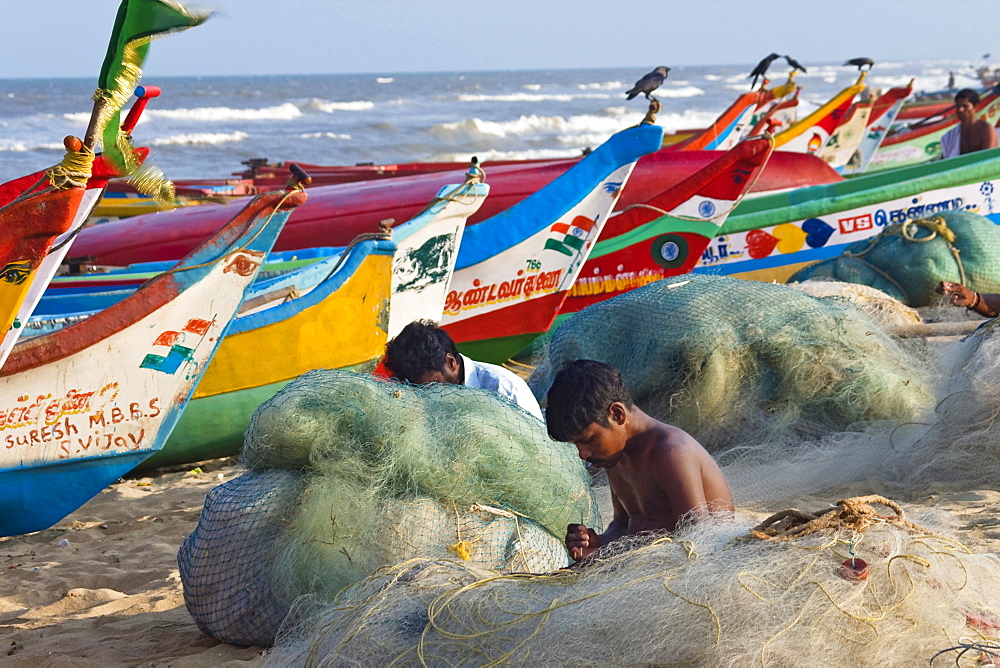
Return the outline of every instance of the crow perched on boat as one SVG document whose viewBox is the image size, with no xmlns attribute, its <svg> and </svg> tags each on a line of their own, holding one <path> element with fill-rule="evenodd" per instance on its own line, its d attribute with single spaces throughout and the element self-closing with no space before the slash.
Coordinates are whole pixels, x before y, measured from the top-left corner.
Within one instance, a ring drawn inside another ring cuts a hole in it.
<svg viewBox="0 0 1000 668">
<path fill-rule="evenodd" d="M 650 94 L 660 86 L 667 77 L 670 67 L 660 66 L 638 79 L 632 89 L 626 91 L 627 100 L 631 100 L 639 94 L 644 94 L 647 99 L 650 99 Z"/>
<path fill-rule="evenodd" d="M 803 72 L 803 73 L 807 73 L 807 69 L 803 66 L 795 59 L 788 55 L 784 55 L 784 57 L 789 66 L 792 67 L 793 71 L 797 69 Z"/>
<path fill-rule="evenodd" d="M 864 66 L 868 66 L 869 71 L 874 64 L 874 62 L 871 58 L 863 57 L 858 57 L 847 60 L 842 64 L 846 66 L 849 65 L 857 66 L 860 72 Z"/>
<path fill-rule="evenodd" d="M 781 57 L 781 55 L 776 53 L 771 53 L 760 61 L 754 68 L 748 76 L 747 78 L 753 78 L 751 89 L 755 86 L 759 77 L 763 77 L 774 60 Z"/>
</svg>

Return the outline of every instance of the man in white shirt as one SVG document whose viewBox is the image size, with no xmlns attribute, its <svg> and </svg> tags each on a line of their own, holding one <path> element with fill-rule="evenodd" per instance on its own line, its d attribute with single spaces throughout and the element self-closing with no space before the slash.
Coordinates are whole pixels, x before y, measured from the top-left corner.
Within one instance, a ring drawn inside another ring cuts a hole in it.
<svg viewBox="0 0 1000 668">
<path fill-rule="evenodd" d="M 451 337 L 442 329 L 429 320 L 418 320 L 409 324 L 392 340 L 388 342 L 383 363 L 394 378 L 416 384 L 423 384 L 436 382 L 462 385 L 490 390 L 509 400 L 537 418 L 543 420 L 539 404 L 523 379 L 501 366 L 475 361 L 459 353 Z"/>
</svg>

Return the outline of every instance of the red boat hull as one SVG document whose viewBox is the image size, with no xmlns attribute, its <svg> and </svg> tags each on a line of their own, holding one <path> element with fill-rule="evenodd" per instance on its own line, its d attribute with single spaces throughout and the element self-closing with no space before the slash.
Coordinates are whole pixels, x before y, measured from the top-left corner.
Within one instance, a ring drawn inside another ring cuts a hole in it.
<svg viewBox="0 0 1000 668">
<path fill-rule="evenodd" d="M 463 182 L 465 170 L 310 188 L 310 200 L 298 209 L 286 225 L 274 248 L 279 251 L 328 246 L 345 246 L 358 234 L 377 231 L 379 221 L 393 217 L 397 223 L 405 222 L 424 209 L 442 185 Z M 144 215 L 85 228 L 74 242 L 73 256 L 90 258 L 89 263 L 118 266 L 147 261 L 175 260 L 184 256 L 220 227 L 231 215 L 229 206 L 240 206 L 242 201 L 236 199 L 232 205 L 205 205 Z M 648 200 L 702 168 L 722 154 L 716 151 L 659 151 L 640 159 L 617 205 L 617 211 Z M 575 161 L 563 160 L 530 164 L 502 165 L 488 169 L 487 179 L 491 187 L 490 195 L 480 210 L 468 223 L 473 224 L 499 213 L 538 190 L 568 169 Z M 754 188 L 756 192 L 779 190 L 840 181 L 841 177 L 821 160 L 809 155 L 775 152 Z"/>
</svg>

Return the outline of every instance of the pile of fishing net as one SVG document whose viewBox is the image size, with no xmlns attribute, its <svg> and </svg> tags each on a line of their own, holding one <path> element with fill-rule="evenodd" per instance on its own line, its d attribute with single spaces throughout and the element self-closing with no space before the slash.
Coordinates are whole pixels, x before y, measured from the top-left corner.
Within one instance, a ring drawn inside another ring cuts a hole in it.
<svg viewBox="0 0 1000 668">
<path fill-rule="evenodd" d="M 877 289 L 866 285 L 821 279 L 810 279 L 800 282 L 790 283 L 789 287 L 814 297 L 838 297 L 847 299 L 870 315 L 883 326 L 889 328 L 922 323 L 921 313 L 896 299 Z"/>
<path fill-rule="evenodd" d="M 690 274 L 653 283 L 581 310 L 557 329 L 528 384 L 542 401 L 555 375 L 567 362 L 582 358 L 605 362 L 619 368 L 637 405 L 653 417 L 686 430 L 713 453 L 740 445 L 746 446 L 843 430 L 854 423 L 890 419 L 915 419 L 933 407 L 926 365 L 888 336 L 874 319 L 844 298 L 815 298 L 787 286 L 704 275 Z"/>
<path fill-rule="evenodd" d="M 572 445 L 549 440 L 543 423 L 492 392 L 453 385 L 409 386 L 332 369 L 305 373 L 257 409 L 246 434 L 241 458 L 248 472 L 209 493 L 198 527 L 183 543 L 178 556 L 187 607 L 202 632 L 229 643 L 268 645 L 296 597 L 309 593 L 326 600 L 378 569 L 414 558 L 450 558 L 473 567 L 501 572 L 547 572 L 569 564 L 563 540 L 567 523 L 601 524 L 586 470 Z"/>
<path fill-rule="evenodd" d="M 759 508 L 761 499 L 777 501 L 820 495 L 862 482 L 865 489 L 895 496 L 995 488 L 1000 477 L 1000 322 L 986 321 L 976 332 L 944 349 L 938 365 L 948 371 L 936 384 L 936 409 L 920 421 L 887 421 L 869 424 L 862 429 L 833 433 L 816 440 L 799 442 L 794 449 L 778 447 L 743 451 L 723 469 L 738 504 Z M 767 464 L 767 480 L 758 473 L 756 464 Z"/>
<path fill-rule="evenodd" d="M 796 272 L 788 281 L 793 282 L 822 278 L 871 286 L 910 306 L 919 307 L 933 303 L 937 298 L 935 287 L 942 281 L 960 283 L 975 291 L 990 293 L 1000 292 L 1000 228 L 986 217 L 966 211 L 946 211 L 931 217 L 891 224 L 875 237 L 850 244 L 840 256 L 815 263 Z"/>
<path fill-rule="evenodd" d="M 329 601 L 314 596 L 300 601 L 267 661 L 268 665 L 496 665 L 503 663 L 539 665 L 926 665 L 935 655 L 942 666 L 970 647 L 969 663 L 1000 638 L 995 592 L 1000 589 L 1000 565 L 995 555 L 971 554 L 957 542 L 905 519 L 900 508 L 886 499 L 849 499 L 818 513 L 783 513 L 759 524 L 744 516 L 685 526 L 671 536 L 640 536 L 607 546 L 590 567 L 577 572 L 502 575 L 454 561 L 419 559 L 381 570 Z M 916 518 L 929 528 L 934 516 Z"/>
</svg>

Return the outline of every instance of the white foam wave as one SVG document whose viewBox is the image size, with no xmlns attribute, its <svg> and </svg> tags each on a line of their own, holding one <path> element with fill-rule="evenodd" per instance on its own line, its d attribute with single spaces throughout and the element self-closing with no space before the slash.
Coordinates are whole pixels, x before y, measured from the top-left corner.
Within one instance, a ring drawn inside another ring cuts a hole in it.
<svg viewBox="0 0 1000 668">
<path fill-rule="evenodd" d="M 246 133 L 241 131 L 237 131 L 232 133 L 194 133 L 175 135 L 153 139 L 150 143 L 157 146 L 168 145 L 216 145 L 243 141 L 250 136 Z"/>
<path fill-rule="evenodd" d="M 299 138 L 307 139 L 318 138 L 325 138 L 349 140 L 353 137 L 349 134 L 347 134 L 328 132 L 316 132 L 312 133 L 307 133 L 298 135 Z"/>
<path fill-rule="evenodd" d="M 460 94 L 457 100 L 465 102 L 495 101 L 500 102 L 528 102 L 559 101 L 566 102 L 581 99 L 610 99 L 611 95 L 603 94 L 545 94 L 523 93 L 493 95 L 481 94 Z"/>
<path fill-rule="evenodd" d="M 73 113 L 66 113 L 62 114 L 62 118 L 70 121 L 76 123 L 86 124 L 89 122 L 91 114 L 90 112 L 77 112 Z"/>
<path fill-rule="evenodd" d="M 577 84 L 577 88 L 583 90 L 593 89 L 602 90 L 626 90 L 629 86 L 622 82 L 618 81 L 613 81 L 611 82 Z"/>
<path fill-rule="evenodd" d="M 0 152 L 25 152 L 37 150 L 64 150 L 62 142 L 47 142 L 35 144 L 29 144 L 19 140 L 0 138 Z"/>
<path fill-rule="evenodd" d="M 236 120 L 292 120 L 302 116 L 302 111 L 294 104 L 288 103 L 260 108 L 247 108 L 211 107 L 168 109 L 147 109 L 142 117 L 161 118 L 179 120 L 205 122 L 222 122 Z"/>
<path fill-rule="evenodd" d="M 373 102 L 365 100 L 359 101 L 333 102 L 314 98 L 309 104 L 309 107 L 326 113 L 331 113 L 335 111 L 362 111 L 371 109 L 375 106 Z"/>
<path fill-rule="evenodd" d="M 574 116 L 568 119 L 561 116 L 522 116 L 515 120 L 503 122 L 488 121 L 477 118 L 461 121 L 436 125 L 428 129 L 430 133 L 441 138 L 497 138 L 559 134 L 558 135 L 600 132 L 613 132 L 625 127 L 620 117 L 589 115 Z"/>
<path fill-rule="evenodd" d="M 674 98 L 683 98 L 700 96 L 705 94 L 704 90 L 694 86 L 685 86 L 677 88 L 660 88 L 653 94 L 657 97 Z"/>
<path fill-rule="evenodd" d="M 526 84 L 521 87 L 527 90 L 537 91 L 541 89 L 541 84 L 534 83 L 532 84 Z"/>
<path fill-rule="evenodd" d="M 387 84 L 392 83 L 396 80 L 392 77 L 376 77 L 376 83 L 383 84 Z"/>
</svg>

